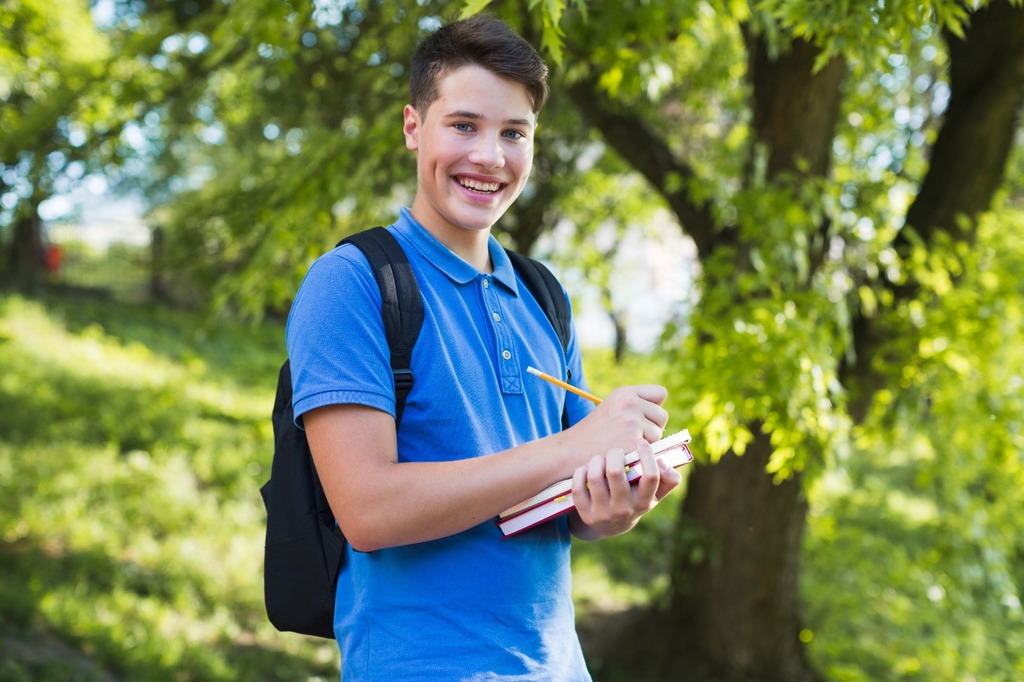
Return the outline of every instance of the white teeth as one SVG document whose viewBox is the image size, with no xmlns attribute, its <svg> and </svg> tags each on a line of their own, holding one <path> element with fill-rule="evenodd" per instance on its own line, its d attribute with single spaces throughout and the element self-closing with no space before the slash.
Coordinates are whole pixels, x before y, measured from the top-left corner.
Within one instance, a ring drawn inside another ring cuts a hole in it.
<svg viewBox="0 0 1024 682">
<path fill-rule="evenodd" d="M 458 182 L 463 186 L 476 191 L 487 192 L 496 192 L 500 187 L 500 183 L 487 183 L 465 178 L 459 178 Z"/>
</svg>

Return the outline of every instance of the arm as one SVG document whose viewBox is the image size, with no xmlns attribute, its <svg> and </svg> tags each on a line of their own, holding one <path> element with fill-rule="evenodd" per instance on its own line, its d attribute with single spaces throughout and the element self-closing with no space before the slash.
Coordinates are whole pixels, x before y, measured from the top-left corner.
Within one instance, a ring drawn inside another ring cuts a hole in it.
<svg viewBox="0 0 1024 682">
<path fill-rule="evenodd" d="M 637 440 L 654 441 L 660 438 L 668 415 L 660 406 L 666 390 L 659 386 L 644 385 L 617 389 L 592 413 L 570 429 L 505 451 L 474 458 L 442 462 L 398 462 L 394 421 L 388 413 L 360 405 L 334 405 L 310 411 L 304 418 L 308 440 L 324 489 L 343 532 L 354 547 L 363 551 L 424 541 L 455 534 L 489 519 L 554 481 L 565 478 L 609 447 L 631 447 Z"/>
</svg>

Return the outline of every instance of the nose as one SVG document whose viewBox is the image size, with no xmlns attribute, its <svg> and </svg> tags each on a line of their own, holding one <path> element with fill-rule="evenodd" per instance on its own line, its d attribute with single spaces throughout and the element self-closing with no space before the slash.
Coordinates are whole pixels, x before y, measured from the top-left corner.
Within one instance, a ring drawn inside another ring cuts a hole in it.
<svg viewBox="0 0 1024 682">
<path fill-rule="evenodd" d="M 499 168 L 505 165 L 505 156 L 501 141 L 500 135 L 495 133 L 479 134 L 475 140 L 469 155 L 470 162 L 483 168 Z"/>
</svg>

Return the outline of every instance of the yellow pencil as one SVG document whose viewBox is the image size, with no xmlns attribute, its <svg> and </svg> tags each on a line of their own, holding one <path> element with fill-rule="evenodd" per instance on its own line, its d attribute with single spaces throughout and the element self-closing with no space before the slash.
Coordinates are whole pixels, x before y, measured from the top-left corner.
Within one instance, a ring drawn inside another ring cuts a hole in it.
<svg viewBox="0 0 1024 682">
<path fill-rule="evenodd" d="M 527 368 L 527 372 L 547 381 L 563 388 L 566 390 L 598 404 L 602 403 L 602 399 L 598 397 L 550 375 L 540 371 L 531 366 Z"/>
</svg>

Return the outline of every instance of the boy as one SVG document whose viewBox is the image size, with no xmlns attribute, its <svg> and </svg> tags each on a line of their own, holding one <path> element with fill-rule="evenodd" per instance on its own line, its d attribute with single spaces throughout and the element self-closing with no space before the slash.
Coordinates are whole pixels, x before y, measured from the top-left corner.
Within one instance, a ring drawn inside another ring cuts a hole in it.
<svg viewBox="0 0 1024 682">
<path fill-rule="evenodd" d="M 679 472 L 656 465 L 648 444 L 661 438 L 667 418 L 664 387 L 647 385 L 619 388 L 597 406 L 525 374 L 531 364 L 585 387 L 577 339 L 565 354 L 550 324 L 489 231 L 522 190 L 530 174 L 537 115 L 547 95 L 546 66 L 530 45 L 498 19 L 479 16 L 444 26 L 421 43 L 412 59 L 411 103 L 404 108 L 404 140 L 417 159 L 417 191 L 412 205 L 389 228 L 406 251 L 422 292 L 425 320 L 411 359 L 415 382 L 396 433 L 393 382 L 381 316 L 381 295 L 365 260 L 356 248 L 344 245 L 320 258 L 309 271 L 293 304 L 287 332 L 297 422 L 305 427 L 320 478 L 349 545 L 336 597 L 335 629 L 342 655 L 342 677 L 353 680 L 590 680 L 574 627 L 569 561 L 570 532 L 587 540 L 624 532 L 680 482 Z M 577 511 L 506 540 L 494 522 L 497 514 L 555 481 L 572 475 Z M 639 448 L 646 477 L 631 487 L 623 474 L 624 452 Z M 563 403 L 573 426 L 561 431 Z"/>
</svg>

